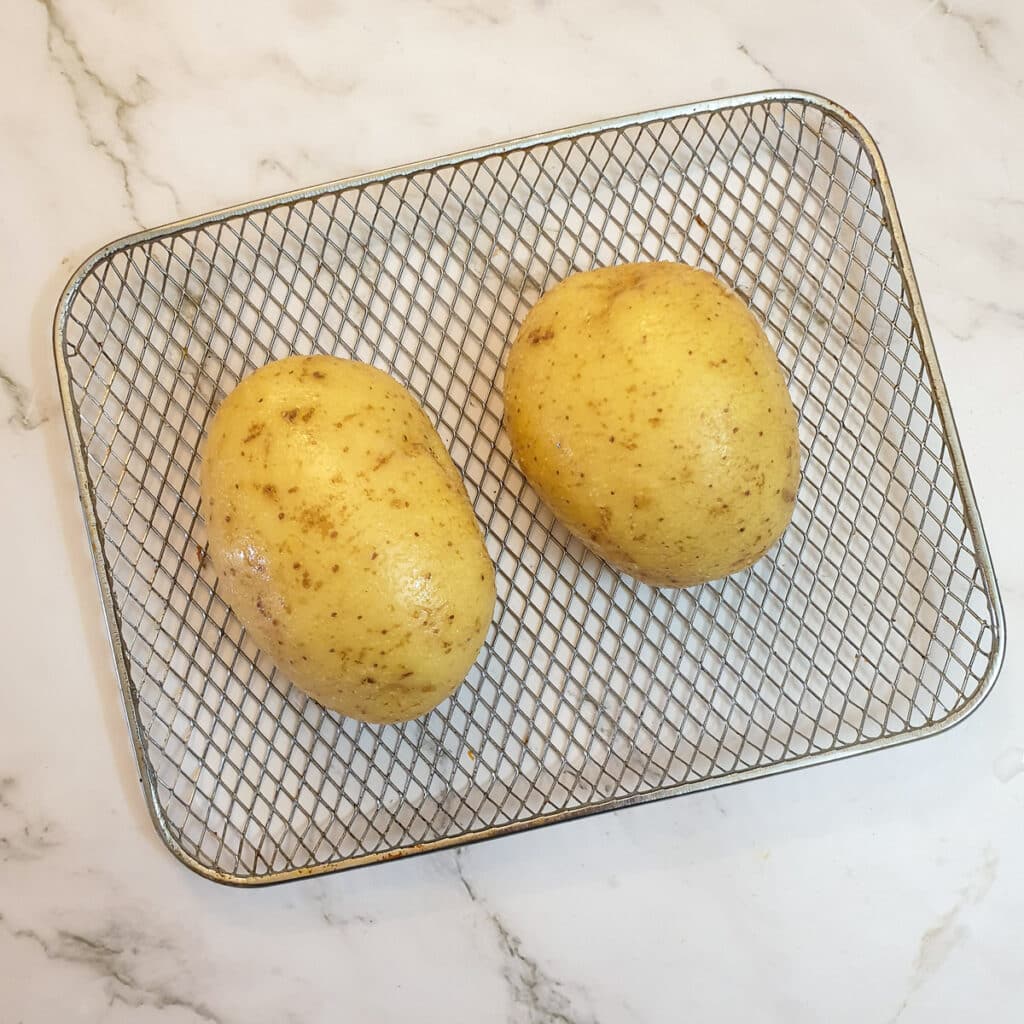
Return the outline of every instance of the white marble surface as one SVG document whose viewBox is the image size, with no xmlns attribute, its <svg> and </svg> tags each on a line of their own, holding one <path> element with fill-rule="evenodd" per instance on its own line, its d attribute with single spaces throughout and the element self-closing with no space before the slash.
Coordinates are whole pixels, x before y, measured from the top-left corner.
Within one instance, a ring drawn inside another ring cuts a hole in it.
<svg viewBox="0 0 1024 1024">
<path fill-rule="evenodd" d="M 23 0 L 6 4 L 0 40 L 0 220 L 5 258 L 0 276 L 0 628 L 4 698 L 0 724 L 0 1022 L 58 1022 L 502 1021 L 574 1024 L 665 1021 L 906 1022 L 1021 1020 L 1024 903 L 1024 711 L 1016 631 L 1024 606 L 1019 437 L 1024 428 L 1024 194 L 1019 169 L 1024 157 L 1024 8 L 1014 0 L 721 3 L 446 2 L 163 4 Z M 556 827 L 472 848 L 262 891 L 226 890 L 187 872 L 168 855 L 146 819 L 106 645 L 57 399 L 49 342 L 51 312 L 70 269 L 99 244 L 136 227 L 333 177 L 589 119 L 782 83 L 835 97 L 867 122 L 887 159 L 1006 598 L 1010 645 L 1000 684 L 979 712 L 949 734 L 879 755 Z"/>
</svg>

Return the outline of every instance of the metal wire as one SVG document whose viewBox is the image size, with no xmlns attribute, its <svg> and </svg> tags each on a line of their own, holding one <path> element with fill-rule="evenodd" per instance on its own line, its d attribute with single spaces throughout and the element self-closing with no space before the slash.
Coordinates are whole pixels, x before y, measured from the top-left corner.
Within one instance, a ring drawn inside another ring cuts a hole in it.
<svg viewBox="0 0 1024 1024">
<path fill-rule="evenodd" d="M 73 278 L 58 310 L 54 342 L 69 432 L 128 717 L 151 812 L 168 847 L 192 868 L 221 881 L 255 884 L 361 864 L 806 764 L 924 735 L 964 717 L 992 685 L 1002 654 L 1003 612 L 883 165 L 872 142 L 846 111 L 815 96 L 772 92 L 618 119 L 309 190 L 132 236 L 99 251 Z M 391 372 L 420 399 L 461 468 L 497 567 L 499 602 L 488 641 L 464 686 L 436 712 L 402 727 L 372 727 L 328 713 L 279 678 L 217 595 L 198 504 L 197 448 L 213 409 L 244 374 L 276 357 L 317 351 L 354 356 Z M 521 478 L 502 428 L 501 371 L 506 345 L 539 293 L 571 272 L 624 260 L 681 260 L 713 270 L 734 286 L 768 327 L 800 412 L 803 476 L 794 522 L 779 545 L 748 572 L 689 591 L 656 590 L 619 576 L 568 535 Z"/>
</svg>

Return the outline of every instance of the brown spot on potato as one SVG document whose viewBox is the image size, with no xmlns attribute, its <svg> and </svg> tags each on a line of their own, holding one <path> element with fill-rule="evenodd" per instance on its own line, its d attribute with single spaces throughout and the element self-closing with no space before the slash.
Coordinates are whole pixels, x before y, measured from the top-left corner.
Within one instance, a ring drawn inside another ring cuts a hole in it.
<svg viewBox="0 0 1024 1024">
<path fill-rule="evenodd" d="M 249 443 L 261 435 L 265 427 L 265 423 L 256 421 L 251 425 L 248 432 L 242 441 L 243 445 Z"/>
<path fill-rule="evenodd" d="M 336 562 L 335 564 L 333 564 L 331 569 L 332 573 L 337 573 L 339 570 L 339 566 Z"/>
<path fill-rule="evenodd" d="M 334 527 L 334 522 L 328 515 L 324 506 L 306 506 L 301 511 L 299 517 L 301 523 L 308 531 L 318 531 L 322 537 L 330 536 L 330 532 Z"/>
<path fill-rule="evenodd" d="M 291 408 L 293 409 L 284 410 L 281 414 L 282 418 L 288 422 L 294 422 L 299 414 L 299 408 Z"/>
<path fill-rule="evenodd" d="M 527 336 L 526 340 L 528 344 L 535 345 L 550 340 L 554 337 L 554 330 L 550 327 L 542 329 L 538 328 L 533 329 Z"/>
<path fill-rule="evenodd" d="M 277 500 L 278 493 L 275 485 L 271 484 L 264 484 L 261 489 L 263 494 L 273 500 Z"/>
</svg>

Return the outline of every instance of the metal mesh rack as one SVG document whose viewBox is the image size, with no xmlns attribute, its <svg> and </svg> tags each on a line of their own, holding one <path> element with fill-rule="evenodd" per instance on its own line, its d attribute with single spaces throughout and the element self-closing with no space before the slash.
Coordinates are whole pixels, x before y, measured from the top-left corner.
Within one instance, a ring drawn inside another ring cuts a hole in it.
<svg viewBox="0 0 1024 1024">
<path fill-rule="evenodd" d="M 131 236 L 98 251 L 72 278 L 57 311 L 54 345 L 67 423 L 127 716 L 152 817 L 169 848 L 192 868 L 222 882 L 263 883 L 363 864 L 794 767 L 926 735 L 961 718 L 977 705 L 995 678 L 1002 655 L 1002 610 L 971 490 L 882 161 L 871 139 L 842 107 L 806 93 L 763 93 L 615 119 L 293 193 Z M 499 602 L 487 642 L 465 684 L 434 713 L 405 726 L 372 727 L 327 712 L 279 679 L 217 595 L 198 506 L 197 449 L 211 412 L 244 374 L 276 357 L 322 351 L 370 361 L 403 381 L 424 405 L 462 472 L 497 568 Z M 717 272 L 751 304 L 775 344 L 800 415 L 803 477 L 795 519 L 781 542 L 750 571 L 688 591 L 656 590 L 620 576 L 572 539 L 522 480 L 502 428 L 501 378 L 505 347 L 538 294 L 570 272 L 625 260 L 679 259 Z"/>
</svg>

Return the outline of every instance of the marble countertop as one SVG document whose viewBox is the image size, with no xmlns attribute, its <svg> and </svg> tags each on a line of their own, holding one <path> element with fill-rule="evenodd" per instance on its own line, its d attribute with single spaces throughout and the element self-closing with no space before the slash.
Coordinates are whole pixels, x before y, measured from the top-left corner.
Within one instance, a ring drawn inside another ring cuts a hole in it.
<svg viewBox="0 0 1024 1024">
<path fill-rule="evenodd" d="M 321 0 L 225 5 L 27 0 L 7 6 L 0 41 L 0 213 L 6 256 L 0 280 L 0 536 L 0 610 L 5 698 L 0 730 L 0 1022 L 125 1022 L 500 1021 L 573 1024 L 669 1021 L 912 1022 L 1020 1020 L 1024 837 L 1024 716 L 1015 630 L 1024 607 L 1017 438 L 1024 429 L 1023 146 L 1024 8 L 1010 0 L 870 0 L 838 6 L 795 0 L 763 5 L 535 1 L 339 4 Z M 52 310 L 71 269 L 100 244 L 142 226 L 335 177 L 606 116 L 783 84 L 822 93 L 850 107 L 871 129 L 887 161 L 1002 585 L 1011 640 L 1001 679 L 980 711 L 950 733 L 883 753 L 370 869 L 251 892 L 222 888 L 186 871 L 167 854 L 145 813 L 106 639 L 61 418 L 50 348 Z"/>
</svg>

